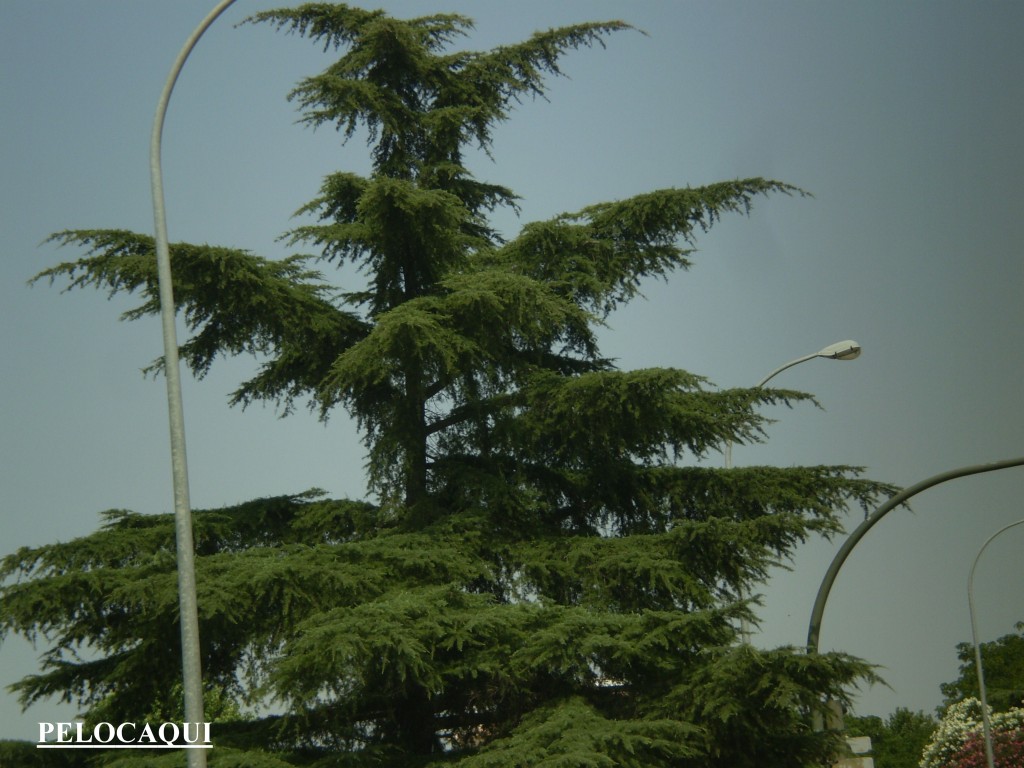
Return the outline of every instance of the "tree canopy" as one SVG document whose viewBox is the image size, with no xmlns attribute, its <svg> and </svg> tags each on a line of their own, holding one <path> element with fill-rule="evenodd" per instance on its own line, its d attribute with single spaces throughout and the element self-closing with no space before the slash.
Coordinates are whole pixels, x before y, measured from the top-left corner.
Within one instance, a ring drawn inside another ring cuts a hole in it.
<svg viewBox="0 0 1024 768">
<path fill-rule="evenodd" d="M 871 738 L 871 754 L 878 768 L 918 768 L 924 748 L 929 744 L 939 722 L 932 716 L 919 711 L 914 712 L 904 708 L 898 708 L 884 720 L 877 716 L 846 716 L 845 725 L 849 736 L 867 736 Z"/>
<path fill-rule="evenodd" d="M 342 409 L 355 420 L 366 443 L 370 498 L 332 500 L 314 489 L 195 512 L 195 547 L 204 678 L 211 701 L 232 702 L 254 713 L 244 718 L 230 705 L 218 719 L 212 765 L 317 766 L 780 766 L 819 765 L 836 748 L 836 735 L 812 733 L 809 714 L 827 697 L 845 701 L 853 684 L 874 679 L 869 665 L 840 653 L 809 656 L 791 647 L 762 651 L 740 642 L 738 623 L 754 616 L 756 585 L 807 536 L 834 534 L 847 504 L 872 505 L 893 490 L 846 466 L 712 468 L 700 461 L 731 443 L 764 439 L 763 403 L 808 401 L 807 394 L 773 389 L 719 389 L 699 375 L 677 369 L 621 370 L 600 354 L 597 331 L 606 315 L 636 297 L 643 281 L 687 269 L 696 237 L 729 213 L 745 213 L 760 195 L 801 193 L 788 183 L 758 178 L 658 190 L 531 222 L 505 240 L 488 216 L 517 202 L 512 190 L 473 178 L 465 155 L 489 148 L 494 127 L 510 117 L 519 100 L 542 95 L 565 54 L 631 29 L 621 21 L 590 23 L 539 32 L 523 42 L 477 53 L 455 47 L 472 22 L 455 14 L 396 19 L 381 11 L 318 3 L 257 14 L 249 20 L 303 35 L 338 57 L 327 69 L 300 82 L 290 94 L 306 124 L 334 126 L 346 141 L 367 128 L 372 173 L 330 172 L 286 241 L 309 252 L 274 261 L 230 246 L 172 244 L 175 302 L 190 331 L 180 356 L 199 377 L 220 357 L 254 354 L 261 368 L 233 392 L 231 403 L 272 402 L 286 413 L 307 404 L 325 419 Z M 172 517 L 113 510 L 96 533 L 73 541 L 22 549 L 4 559 L 0 630 L 44 641 L 43 670 L 14 685 L 25 705 L 52 695 L 78 703 L 90 723 L 179 713 L 180 656 Z M 53 241 L 85 250 L 81 258 L 47 269 L 36 278 L 137 296 L 142 302 L 124 317 L 137 320 L 159 312 L 153 239 L 127 230 L 94 229 L 57 232 Z M 347 262 L 360 267 L 366 285 L 339 286 L 329 272 Z M 107 765 L 166 765 L 174 758 L 114 755 Z"/>
<path fill-rule="evenodd" d="M 1024 708 L 1024 621 L 1016 625 L 1016 632 L 1005 635 L 996 640 L 980 644 L 988 704 L 996 711 L 1001 712 L 1013 708 Z M 954 681 L 942 684 L 940 688 L 945 698 L 944 706 L 948 706 L 965 699 L 978 697 L 979 685 L 973 643 L 965 642 L 957 644 L 957 657 L 961 663 L 959 677 Z"/>
</svg>

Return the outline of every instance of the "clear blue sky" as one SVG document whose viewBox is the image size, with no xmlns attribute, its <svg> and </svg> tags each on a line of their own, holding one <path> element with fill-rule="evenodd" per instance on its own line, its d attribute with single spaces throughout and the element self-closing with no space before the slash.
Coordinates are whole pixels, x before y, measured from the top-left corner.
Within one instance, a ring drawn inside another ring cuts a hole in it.
<svg viewBox="0 0 1024 768">
<path fill-rule="evenodd" d="M 537 29 L 585 20 L 623 18 L 648 32 L 617 34 L 604 49 L 569 55 L 547 101 L 526 102 L 496 137 L 493 163 L 481 157 L 476 173 L 523 195 L 522 220 L 501 219 L 510 234 L 526 221 L 656 188 L 762 175 L 799 185 L 815 196 L 760 201 L 749 218 L 727 218 L 700 241 L 692 271 L 646 287 L 647 299 L 611 317 L 604 348 L 625 367 L 676 366 L 704 375 L 721 386 L 751 385 L 784 362 L 848 337 L 864 345 L 863 357 L 849 364 L 816 360 L 784 372 L 773 384 L 814 392 L 825 408 L 776 409 L 768 443 L 735 449 L 736 464 L 863 464 L 871 477 L 904 486 L 957 467 L 1024 455 L 1024 187 L 1024 5 L 1011 2 L 772 2 L 442 0 L 383 4 L 398 16 L 457 10 L 478 20 L 467 46 L 482 48 L 523 38 Z M 154 513 L 171 509 L 164 385 L 138 371 L 161 352 L 158 322 L 118 323 L 127 301 L 25 283 L 37 271 L 76 254 L 39 243 L 63 228 L 112 227 L 152 232 L 148 171 L 149 130 L 158 95 L 174 56 L 214 0 L 3 0 L 0 4 L 0 336 L 4 363 L 0 387 L 0 552 L 79 536 L 96 529 L 99 511 L 114 507 Z M 178 82 L 164 135 L 170 238 L 243 247 L 274 257 L 288 252 L 276 239 L 328 171 L 365 169 L 364 146 L 300 127 L 284 95 L 299 77 L 319 71 L 328 59 L 307 41 L 235 22 L 275 2 L 240 0 L 206 35 Z M 899 706 L 930 711 L 940 702 L 939 684 L 957 676 L 955 644 L 970 639 L 965 586 L 971 561 L 989 534 L 1024 515 L 1022 468 L 957 481 L 920 494 L 912 512 L 895 511 L 864 539 L 840 575 L 825 617 L 821 643 L 879 663 L 892 688 L 875 687 L 860 694 L 858 713 L 885 715 Z M 340 496 L 363 494 L 361 451 L 352 424 L 340 415 L 325 427 L 305 412 L 282 421 L 270 409 L 230 410 L 225 397 L 252 363 L 237 360 L 220 366 L 201 383 L 186 379 L 185 403 L 193 505 L 207 507 L 318 486 Z M 803 644 L 813 596 L 839 541 L 809 543 L 764 590 L 762 645 Z M 976 576 L 982 636 L 993 640 L 1024 619 L 1023 527 L 991 546 Z M 21 715 L 14 697 L 0 689 L 0 738 L 35 738 L 36 723 L 73 711 L 43 704 Z M 33 670 L 38 652 L 19 639 L 0 645 L 0 687 Z M 851 530 L 863 517 L 856 509 L 846 519 Z"/>
</svg>

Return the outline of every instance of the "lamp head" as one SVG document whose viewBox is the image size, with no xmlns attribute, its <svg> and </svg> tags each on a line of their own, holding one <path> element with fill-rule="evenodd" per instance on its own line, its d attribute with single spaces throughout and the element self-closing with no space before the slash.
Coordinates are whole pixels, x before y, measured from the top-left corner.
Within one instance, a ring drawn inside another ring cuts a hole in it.
<svg viewBox="0 0 1024 768">
<path fill-rule="evenodd" d="M 846 341 L 837 342 L 824 348 L 817 353 L 817 357 L 823 357 L 838 360 L 850 360 L 855 359 L 861 355 L 861 348 L 859 344 L 852 340 L 844 340 Z"/>
</svg>

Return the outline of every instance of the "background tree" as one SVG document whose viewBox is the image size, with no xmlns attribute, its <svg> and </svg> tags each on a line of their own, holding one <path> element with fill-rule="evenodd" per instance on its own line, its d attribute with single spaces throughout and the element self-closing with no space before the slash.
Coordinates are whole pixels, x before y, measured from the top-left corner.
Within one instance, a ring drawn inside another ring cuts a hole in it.
<svg viewBox="0 0 1024 768">
<path fill-rule="evenodd" d="M 808 535 L 835 533 L 845 504 L 874 505 L 889 489 L 844 466 L 710 469 L 698 461 L 727 443 L 762 439 L 761 403 L 808 401 L 806 394 L 776 390 L 718 390 L 701 377 L 678 369 L 619 370 L 599 353 L 596 330 L 617 306 L 636 297 L 642 281 L 686 268 L 694 237 L 726 213 L 747 211 L 756 195 L 799 192 L 785 183 L 757 178 L 660 190 L 531 223 L 507 242 L 487 220 L 496 207 L 516 207 L 512 190 L 473 178 L 464 155 L 489 148 L 492 130 L 521 98 L 540 95 L 564 53 L 629 29 L 623 22 L 592 23 L 539 32 L 525 42 L 476 53 L 453 48 L 471 20 L 451 14 L 403 20 L 342 5 L 311 4 L 251 18 L 307 37 L 340 55 L 323 73 L 303 80 L 292 93 L 308 125 L 335 125 L 347 140 L 365 128 L 374 165 L 372 174 L 330 173 L 289 240 L 314 251 L 274 262 L 238 249 L 181 243 L 172 246 L 176 300 L 190 330 L 181 357 L 201 377 L 219 356 L 253 354 L 262 367 L 233 393 L 232 404 L 274 401 L 286 414 L 305 402 L 326 419 L 341 406 L 356 419 L 367 446 L 370 500 L 330 500 L 313 491 L 194 513 L 204 676 L 212 699 L 274 706 L 274 714 L 220 725 L 213 759 L 225 765 L 696 766 L 815 765 L 828 758 L 837 737 L 808 730 L 808 712 L 873 675 L 865 664 L 840 653 L 809 657 L 790 648 L 762 652 L 738 642 L 738 621 L 755 618 L 747 594 Z M 14 686 L 26 704 L 53 694 L 81 704 L 88 720 L 117 721 L 174 710 L 180 669 L 171 517 L 112 510 L 97 533 L 70 542 L 23 549 L 5 559 L 0 628 L 48 641 L 43 670 Z M 40 277 L 142 296 L 129 320 L 159 311 L 152 238 L 120 230 L 76 230 L 54 235 L 55 242 L 85 248 L 83 258 L 48 269 Z M 338 287 L 318 271 L 348 263 L 360 266 L 366 285 Z M 114 755 L 108 764 L 160 765 L 172 759 Z"/>
<path fill-rule="evenodd" d="M 876 768 L 918 768 L 923 750 L 930 740 L 938 724 L 934 717 L 923 712 L 913 712 L 905 708 L 899 708 L 884 720 L 877 716 L 847 716 L 844 721 L 848 736 L 870 736 L 872 743 L 872 755 Z"/>
<path fill-rule="evenodd" d="M 1014 707 L 1024 707 L 1024 621 L 1015 625 L 1016 633 L 1008 634 L 994 641 L 981 643 L 981 648 L 988 704 L 996 711 L 1005 711 Z M 957 656 L 961 663 L 959 677 L 954 681 L 942 684 L 940 688 L 945 698 L 944 707 L 965 699 L 979 696 L 979 690 L 973 643 L 965 642 L 957 645 Z"/>
</svg>

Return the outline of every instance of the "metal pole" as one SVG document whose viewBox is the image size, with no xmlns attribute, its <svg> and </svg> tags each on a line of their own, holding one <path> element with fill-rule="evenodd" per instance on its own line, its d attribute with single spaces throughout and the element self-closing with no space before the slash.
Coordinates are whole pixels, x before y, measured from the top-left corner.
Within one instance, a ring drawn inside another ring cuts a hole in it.
<svg viewBox="0 0 1024 768">
<path fill-rule="evenodd" d="M 1002 528 L 987 539 L 977 554 L 970 570 L 968 581 L 968 600 L 977 673 L 983 720 L 983 730 L 986 759 L 988 768 L 995 768 L 991 736 L 991 728 L 984 677 L 980 645 L 979 643 L 975 608 L 973 596 L 973 582 L 976 567 L 983 553 L 989 544 L 1002 533 L 1018 525 L 1024 524 L 1024 518 Z"/>
<path fill-rule="evenodd" d="M 846 540 L 832 561 L 820 586 L 814 603 L 808 629 L 807 650 L 808 654 L 817 654 L 819 650 L 820 629 L 826 602 L 839 571 L 849 554 L 870 528 L 889 512 L 915 495 L 935 485 L 961 477 L 1024 465 L 1024 456 L 992 463 L 969 466 L 940 473 L 905 489 L 892 497 L 861 523 Z M 822 725 L 817 717 L 815 723 L 815 730 L 822 730 Z"/>
<path fill-rule="evenodd" d="M 203 21 L 189 37 L 173 65 L 159 100 L 152 130 L 150 148 L 150 164 L 155 230 L 155 242 L 164 350 L 164 362 L 167 390 L 175 521 L 180 621 L 182 648 L 184 705 L 185 723 L 200 723 L 204 721 L 202 676 L 194 562 L 194 549 L 188 479 L 177 338 L 161 164 L 161 140 L 166 111 L 175 82 L 189 54 L 203 33 L 234 0 L 223 0 Z M 204 749 L 188 749 L 188 768 L 205 768 L 207 763 Z"/>
</svg>

